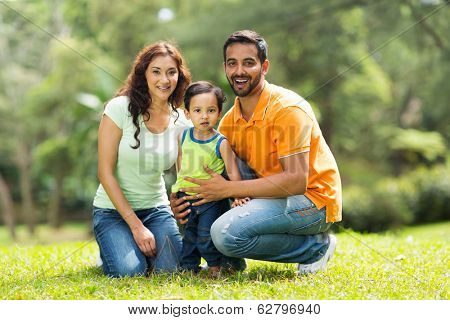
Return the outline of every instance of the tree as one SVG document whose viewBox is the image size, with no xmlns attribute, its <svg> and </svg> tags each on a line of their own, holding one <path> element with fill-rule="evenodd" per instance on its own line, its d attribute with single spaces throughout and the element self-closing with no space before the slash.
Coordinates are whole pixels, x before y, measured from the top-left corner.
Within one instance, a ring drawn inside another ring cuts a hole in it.
<svg viewBox="0 0 450 320">
<path fill-rule="evenodd" d="M 22 18 L 18 17 L 16 9 L 3 3 L 0 9 L 0 24 L 4 36 L 0 40 L 2 49 L 0 53 L 0 80 L 1 86 L 0 93 L 7 102 L 7 109 L 2 110 L 2 114 L 11 124 L 4 129 L 9 129 L 8 136 L 12 137 L 14 150 L 9 156 L 12 161 L 17 167 L 19 174 L 19 185 L 22 202 L 22 214 L 28 226 L 29 232 L 33 235 L 36 222 L 31 174 L 31 150 L 33 142 L 28 131 L 33 124 L 31 119 L 23 112 L 24 92 L 41 80 L 46 68 L 45 56 L 48 40 L 43 34 L 34 35 L 35 27 Z M 25 16 L 32 15 L 37 23 L 47 25 L 50 12 L 43 3 L 34 3 L 25 5 L 17 4 Z"/>
</svg>

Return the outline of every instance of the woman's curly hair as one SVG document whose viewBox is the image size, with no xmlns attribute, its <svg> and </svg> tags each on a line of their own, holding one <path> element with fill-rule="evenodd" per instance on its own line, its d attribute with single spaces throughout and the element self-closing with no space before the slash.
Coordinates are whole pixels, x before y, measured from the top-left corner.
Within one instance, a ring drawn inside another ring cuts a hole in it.
<svg viewBox="0 0 450 320">
<path fill-rule="evenodd" d="M 175 45 L 168 42 L 158 42 L 144 47 L 137 55 L 128 77 L 125 85 L 118 90 L 115 96 L 128 96 L 130 101 L 128 109 L 132 117 L 132 121 L 136 128 L 134 136 L 137 145 L 131 147 L 137 149 L 140 145 L 140 141 L 138 137 L 140 133 L 139 115 L 143 115 L 145 119 L 149 119 L 150 115 L 148 109 L 152 102 L 152 98 L 149 92 L 147 81 L 145 73 L 151 61 L 158 56 L 169 56 L 173 58 L 176 63 L 178 71 L 178 79 L 176 88 L 169 98 L 169 102 L 173 111 L 178 114 L 177 108 L 182 105 L 184 93 L 191 80 L 191 76 L 189 71 L 179 50 Z"/>
</svg>

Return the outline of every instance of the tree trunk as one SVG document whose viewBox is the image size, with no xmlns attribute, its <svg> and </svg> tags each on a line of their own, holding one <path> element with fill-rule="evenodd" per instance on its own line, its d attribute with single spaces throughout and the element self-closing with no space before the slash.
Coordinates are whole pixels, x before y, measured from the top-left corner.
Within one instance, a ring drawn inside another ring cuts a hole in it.
<svg viewBox="0 0 450 320">
<path fill-rule="evenodd" d="M 57 173 L 54 180 L 52 193 L 49 204 L 48 215 L 48 222 L 53 228 L 57 228 L 61 227 L 62 223 L 62 219 L 60 211 L 61 207 L 62 190 L 64 178 L 63 174 Z"/>
<path fill-rule="evenodd" d="M 18 167 L 20 175 L 20 188 L 22 200 L 22 216 L 26 223 L 30 234 L 33 235 L 35 231 L 36 218 L 34 210 L 34 206 L 32 194 L 32 187 L 30 167 L 30 156 L 29 151 L 26 145 L 23 141 L 18 142 L 17 157 Z"/>
<path fill-rule="evenodd" d="M 16 240 L 15 224 L 15 220 L 14 207 L 12 198 L 10 190 L 4 179 L 0 173 L 0 201 L 2 205 L 3 209 L 3 218 L 6 225 L 7 226 L 12 240 Z"/>
</svg>

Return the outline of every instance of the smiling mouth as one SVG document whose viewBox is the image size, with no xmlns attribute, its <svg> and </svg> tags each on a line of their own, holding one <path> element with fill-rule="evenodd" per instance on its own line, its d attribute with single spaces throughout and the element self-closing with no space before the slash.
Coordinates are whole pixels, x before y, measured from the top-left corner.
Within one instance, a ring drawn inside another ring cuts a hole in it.
<svg viewBox="0 0 450 320">
<path fill-rule="evenodd" d="M 234 78 L 233 81 L 236 87 L 239 87 L 237 88 L 242 89 L 249 81 L 249 79 L 247 78 Z"/>
<path fill-rule="evenodd" d="M 169 91 L 170 90 L 170 86 L 168 87 L 157 87 L 159 90 L 164 91 Z"/>
</svg>

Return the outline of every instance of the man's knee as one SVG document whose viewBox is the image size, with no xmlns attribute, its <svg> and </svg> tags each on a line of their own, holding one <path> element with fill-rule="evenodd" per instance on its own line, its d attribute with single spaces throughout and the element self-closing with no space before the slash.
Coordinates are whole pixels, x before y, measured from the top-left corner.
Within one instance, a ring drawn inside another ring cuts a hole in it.
<svg viewBox="0 0 450 320">
<path fill-rule="evenodd" d="M 228 233 L 229 224 L 223 223 L 223 219 L 217 219 L 211 227 L 211 237 L 214 244 L 217 249 L 223 254 L 227 256 L 235 256 L 235 251 L 236 247 L 234 242 L 234 237 Z"/>
</svg>

